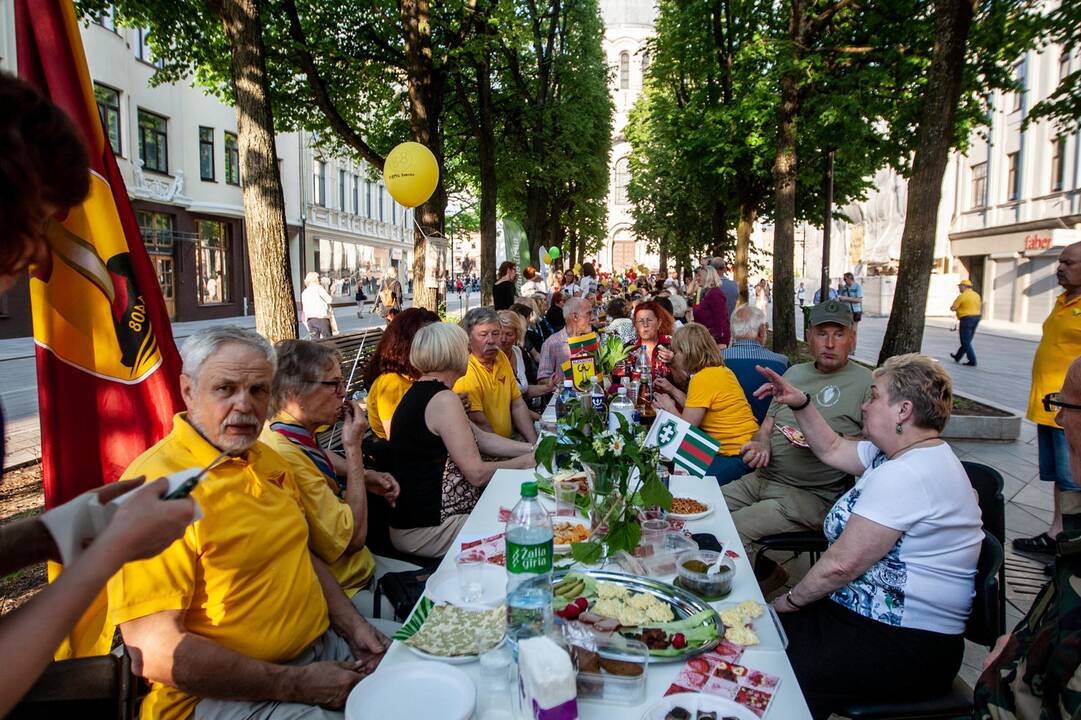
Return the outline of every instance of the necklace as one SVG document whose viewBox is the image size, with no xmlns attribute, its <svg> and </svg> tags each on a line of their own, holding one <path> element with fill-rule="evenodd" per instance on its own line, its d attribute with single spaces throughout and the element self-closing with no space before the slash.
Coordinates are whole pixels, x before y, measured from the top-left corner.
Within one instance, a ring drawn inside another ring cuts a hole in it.
<svg viewBox="0 0 1081 720">
<path fill-rule="evenodd" d="M 887 457 L 891 460 L 894 459 L 904 452 L 922 443 L 932 440 L 936 440 L 940 439 L 937 435 L 920 439 L 910 443 L 902 447 Z"/>
</svg>

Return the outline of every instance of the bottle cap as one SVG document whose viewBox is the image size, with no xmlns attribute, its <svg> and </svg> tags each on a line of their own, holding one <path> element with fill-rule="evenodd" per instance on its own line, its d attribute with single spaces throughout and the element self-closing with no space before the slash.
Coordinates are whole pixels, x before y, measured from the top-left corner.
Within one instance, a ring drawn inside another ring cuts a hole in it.
<svg viewBox="0 0 1081 720">
<path fill-rule="evenodd" d="M 622 397 L 626 397 L 627 393 L 627 388 L 624 386 L 620 386 L 617 391 L 618 396 Z"/>
<path fill-rule="evenodd" d="M 521 484 L 521 497 L 536 497 L 538 493 L 537 483 L 534 481 L 526 481 Z"/>
<path fill-rule="evenodd" d="M 565 379 L 563 383 L 563 387 L 566 388 L 571 388 L 573 384 L 571 379 Z"/>
</svg>

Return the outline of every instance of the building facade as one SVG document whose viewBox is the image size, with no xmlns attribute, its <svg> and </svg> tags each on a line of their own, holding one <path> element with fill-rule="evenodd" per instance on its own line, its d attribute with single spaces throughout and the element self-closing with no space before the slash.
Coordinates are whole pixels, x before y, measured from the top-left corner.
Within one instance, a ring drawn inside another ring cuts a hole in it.
<svg viewBox="0 0 1081 720">
<path fill-rule="evenodd" d="M 620 271 L 642 263 L 654 267 L 658 265 L 656 253 L 649 253 L 645 240 L 639 240 L 634 232 L 631 205 L 627 196 L 631 147 L 623 134 L 629 112 L 642 91 L 645 73 L 649 63 L 647 41 L 653 35 L 656 9 L 652 0 L 602 0 L 600 4 L 605 28 L 603 47 L 610 70 L 610 92 L 615 108 L 609 178 L 610 187 L 607 201 L 608 229 L 605 247 L 598 258 L 602 270 Z"/>
<path fill-rule="evenodd" d="M 145 244 L 156 271 L 170 317 L 177 321 L 225 318 L 254 313 L 252 287 L 247 250 L 235 110 L 197 87 L 184 83 L 150 86 L 156 65 L 144 30 L 117 26 L 110 11 L 82 26 L 82 38 L 101 119 L 125 182 Z M 299 298 L 304 272 L 315 270 L 326 277 L 339 302 L 350 302 L 357 277 L 380 277 L 390 267 L 409 268 L 412 252 L 411 213 L 395 203 L 367 166 L 323 152 L 307 133 L 282 133 L 276 139 L 286 207 L 294 290 Z M 23 337 L 32 333 L 27 280 L 0 299 L 0 337 Z M 0 70 L 16 72 L 12 2 L 0 2 Z"/>
</svg>

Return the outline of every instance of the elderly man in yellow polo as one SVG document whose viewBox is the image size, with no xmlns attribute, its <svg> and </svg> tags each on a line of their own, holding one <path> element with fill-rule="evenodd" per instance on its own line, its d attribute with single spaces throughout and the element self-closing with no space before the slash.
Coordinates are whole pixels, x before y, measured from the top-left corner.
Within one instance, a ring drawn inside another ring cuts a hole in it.
<svg viewBox="0 0 1081 720">
<path fill-rule="evenodd" d="M 154 477 L 197 466 L 211 468 L 191 493 L 205 515 L 158 557 L 125 565 L 109 582 L 109 618 L 119 627 L 131 652 L 135 670 L 153 684 L 140 712 L 143 718 L 329 718 L 342 716 L 325 708 L 341 708 L 352 686 L 378 666 L 389 641 L 359 615 L 326 565 L 310 553 L 308 527 L 295 482 L 283 458 L 258 440 L 267 413 L 275 367 L 275 351 L 261 335 L 240 328 L 216 327 L 191 335 L 182 348 L 181 390 L 188 410 L 175 416 L 172 432 L 134 461 L 124 475 Z"/>
</svg>

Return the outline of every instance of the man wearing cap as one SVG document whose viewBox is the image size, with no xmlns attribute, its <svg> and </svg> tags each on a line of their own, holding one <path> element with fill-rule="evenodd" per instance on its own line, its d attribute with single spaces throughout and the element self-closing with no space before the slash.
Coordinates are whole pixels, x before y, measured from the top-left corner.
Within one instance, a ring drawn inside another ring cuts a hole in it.
<svg viewBox="0 0 1081 720">
<path fill-rule="evenodd" d="M 754 542 L 764 536 L 778 533 L 820 529 L 824 516 L 853 480 L 849 475 L 832 468 L 816 458 L 804 439 L 792 409 L 773 401 L 757 433 L 741 450 L 745 464 L 757 470 L 723 487 L 722 491 L 743 544 L 750 554 Z M 869 398 L 872 379 L 869 369 L 848 361 L 855 337 L 854 322 L 849 306 L 836 299 L 814 305 L 810 315 L 810 331 L 807 339 L 814 361 L 791 366 L 784 375 L 785 379 L 806 393 L 832 428 L 843 436 L 860 436 L 862 429 L 862 405 Z M 784 582 L 786 574 L 778 564 L 761 562 L 772 569 L 772 574 L 762 580 L 763 590 L 768 592 Z"/>
<path fill-rule="evenodd" d="M 973 290 L 971 280 L 965 279 L 958 284 L 959 294 L 951 306 L 951 311 L 955 312 L 958 320 L 958 329 L 961 345 L 957 353 L 950 355 L 955 362 L 960 362 L 963 356 L 967 356 L 967 360 L 964 364 L 970 366 L 977 366 L 976 356 L 972 347 L 972 342 L 977 327 L 981 318 L 981 296 Z"/>
</svg>

